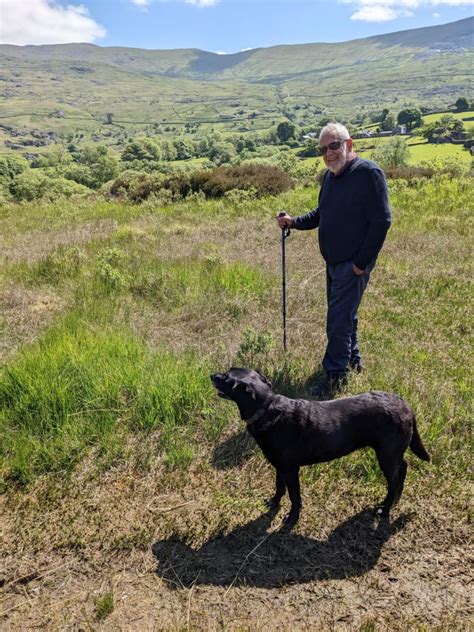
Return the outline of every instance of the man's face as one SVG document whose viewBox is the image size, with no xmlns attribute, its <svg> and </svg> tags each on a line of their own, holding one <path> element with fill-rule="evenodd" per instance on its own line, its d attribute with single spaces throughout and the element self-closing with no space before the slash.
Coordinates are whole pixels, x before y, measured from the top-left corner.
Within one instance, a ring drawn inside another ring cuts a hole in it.
<svg viewBox="0 0 474 632">
<path fill-rule="evenodd" d="M 323 155 L 323 159 L 326 165 L 331 172 L 336 175 L 340 173 L 350 159 L 352 151 L 352 142 L 351 138 L 341 142 L 339 149 L 332 149 L 328 148 L 327 152 Z M 321 137 L 319 145 L 321 147 L 327 146 L 331 143 L 340 140 L 335 131 L 328 131 Z"/>
</svg>

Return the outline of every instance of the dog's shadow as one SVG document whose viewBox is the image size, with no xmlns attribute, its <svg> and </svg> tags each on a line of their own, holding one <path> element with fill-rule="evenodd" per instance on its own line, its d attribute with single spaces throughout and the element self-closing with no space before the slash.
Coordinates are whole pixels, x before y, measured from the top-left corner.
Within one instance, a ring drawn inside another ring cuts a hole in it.
<svg viewBox="0 0 474 632">
<path fill-rule="evenodd" d="M 226 535 L 217 536 L 204 543 L 200 548 L 195 549 L 178 539 L 169 539 L 156 542 L 151 549 L 158 561 L 157 574 L 175 588 L 185 588 L 194 585 L 237 586 L 250 585 L 255 587 L 270 588 L 291 584 L 330 579 L 341 579 L 362 575 L 375 566 L 383 546 L 393 534 L 402 529 L 410 518 L 404 514 L 391 524 L 386 520 L 376 520 L 373 509 L 367 508 L 341 524 L 324 541 L 296 534 L 281 532 L 267 532 L 275 514 L 267 513 Z"/>
</svg>

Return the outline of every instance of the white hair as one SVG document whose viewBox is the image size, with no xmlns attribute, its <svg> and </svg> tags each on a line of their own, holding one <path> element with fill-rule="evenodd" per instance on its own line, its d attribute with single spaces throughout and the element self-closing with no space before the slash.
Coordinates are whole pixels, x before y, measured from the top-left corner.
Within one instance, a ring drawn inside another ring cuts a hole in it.
<svg viewBox="0 0 474 632">
<path fill-rule="evenodd" d="M 334 132 L 339 141 L 350 139 L 350 135 L 348 130 L 343 124 L 339 123 L 329 123 L 324 126 L 320 133 L 319 140 L 328 132 Z"/>
</svg>

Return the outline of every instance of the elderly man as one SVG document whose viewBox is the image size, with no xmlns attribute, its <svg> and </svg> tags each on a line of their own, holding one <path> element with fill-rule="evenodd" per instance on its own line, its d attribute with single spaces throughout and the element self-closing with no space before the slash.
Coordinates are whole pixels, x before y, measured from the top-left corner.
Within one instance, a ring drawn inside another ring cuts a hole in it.
<svg viewBox="0 0 474 632">
<path fill-rule="evenodd" d="M 304 215 L 294 218 L 285 213 L 276 218 L 280 227 L 289 227 L 299 230 L 319 229 L 319 246 L 327 267 L 327 347 L 322 363 L 327 377 L 312 390 L 313 395 L 321 397 L 331 396 L 339 388 L 346 383 L 349 369 L 361 371 L 363 366 L 359 350 L 357 330 L 359 306 L 373 268 L 391 222 L 387 185 L 383 171 L 371 161 L 359 158 L 353 150 L 353 143 L 347 128 L 339 123 L 330 123 L 322 129 L 319 140 L 319 150 L 328 169 L 324 175 L 321 186 L 317 208 Z"/>
</svg>

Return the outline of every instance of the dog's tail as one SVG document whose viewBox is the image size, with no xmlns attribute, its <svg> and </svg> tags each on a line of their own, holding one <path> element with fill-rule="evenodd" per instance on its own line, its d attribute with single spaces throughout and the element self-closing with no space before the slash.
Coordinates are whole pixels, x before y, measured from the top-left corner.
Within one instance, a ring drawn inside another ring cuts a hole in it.
<svg viewBox="0 0 474 632">
<path fill-rule="evenodd" d="M 410 444 L 410 447 L 413 453 L 421 459 L 430 462 L 430 456 L 423 445 L 423 444 L 417 429 L 416 419 L 413 415 L 413 432 Z"/>
</svg>

